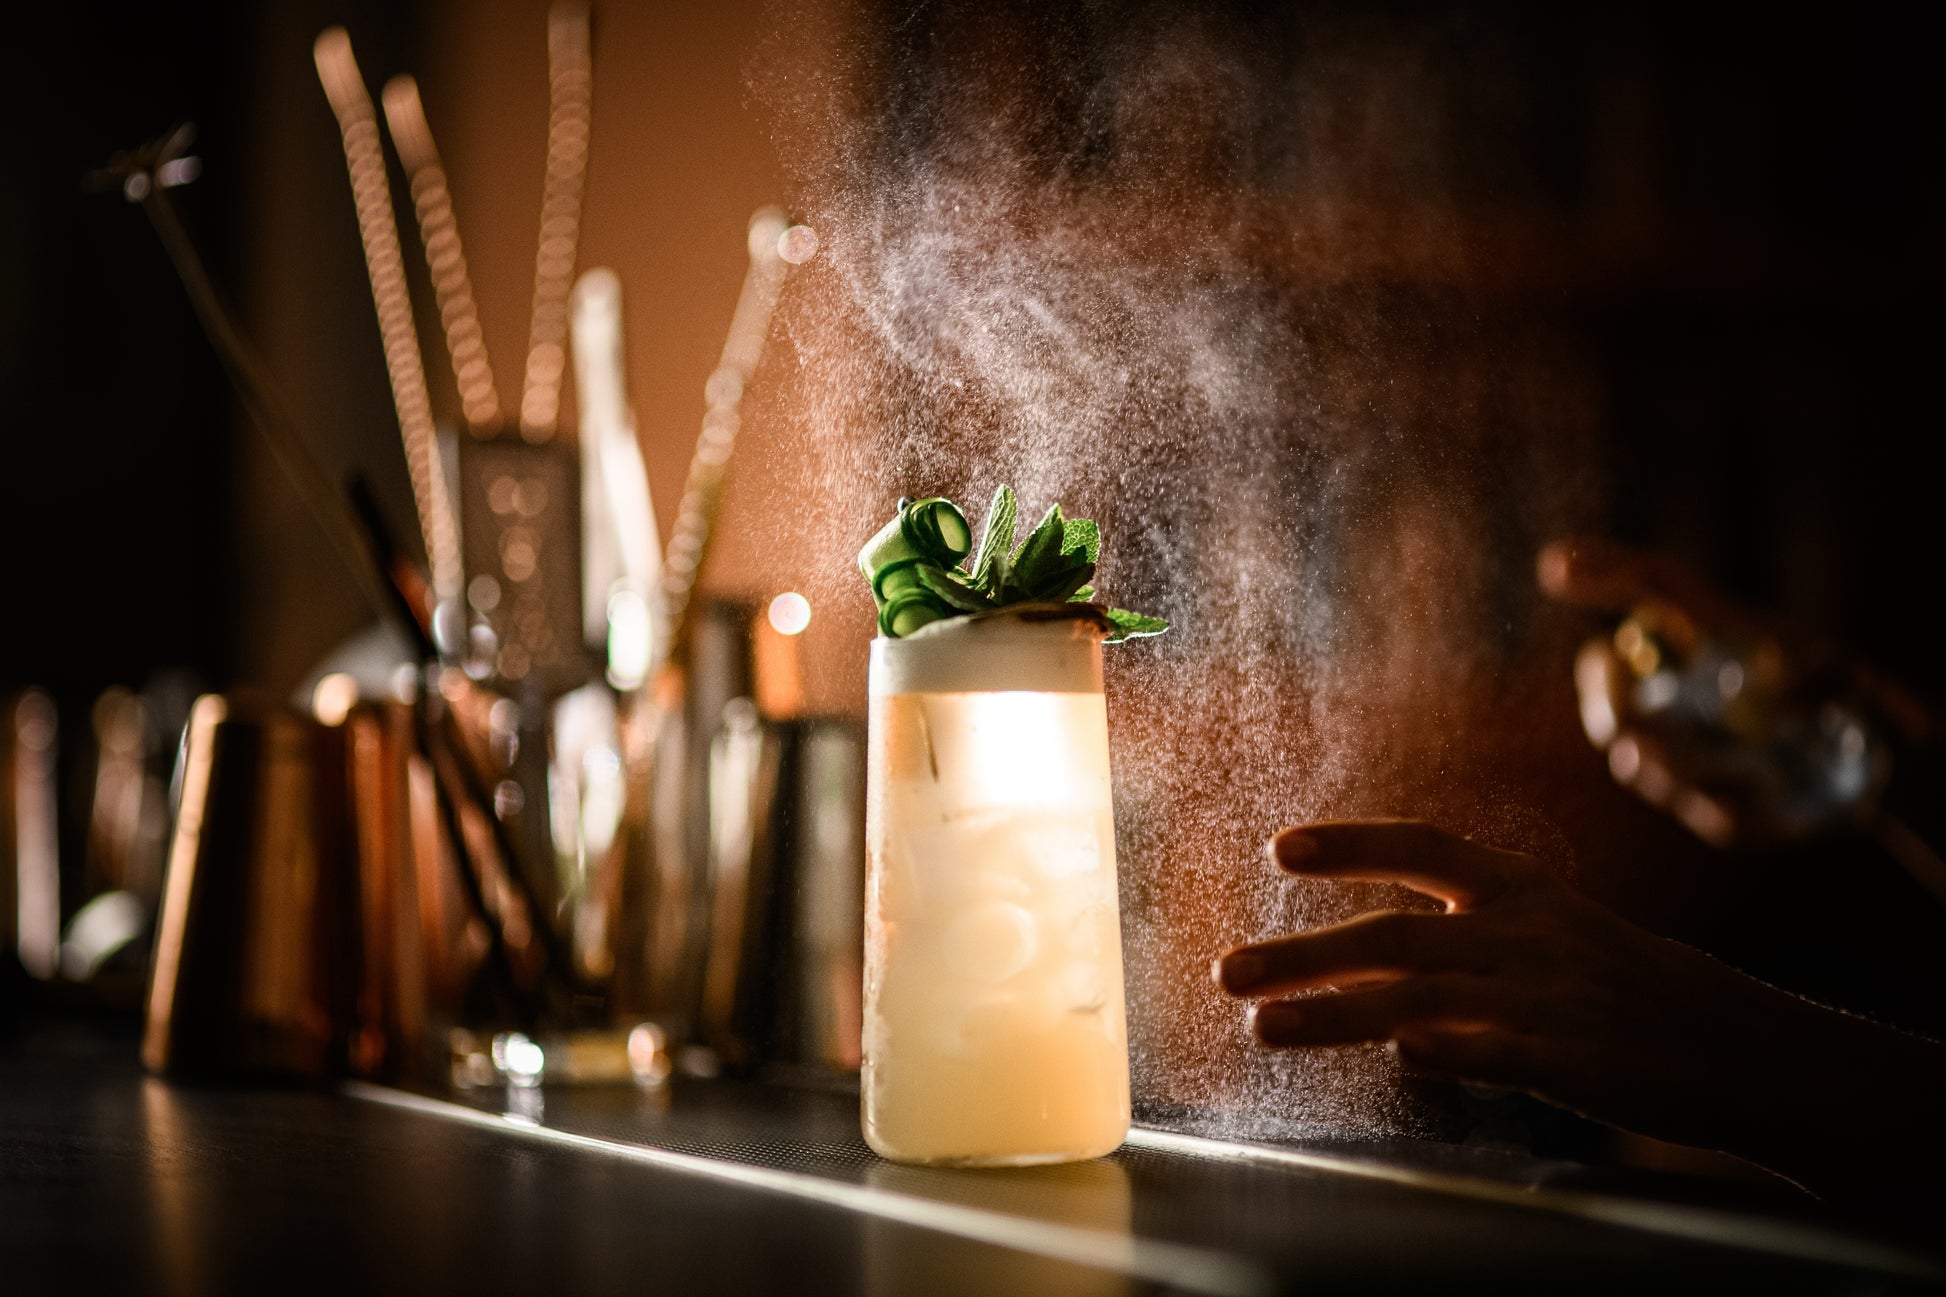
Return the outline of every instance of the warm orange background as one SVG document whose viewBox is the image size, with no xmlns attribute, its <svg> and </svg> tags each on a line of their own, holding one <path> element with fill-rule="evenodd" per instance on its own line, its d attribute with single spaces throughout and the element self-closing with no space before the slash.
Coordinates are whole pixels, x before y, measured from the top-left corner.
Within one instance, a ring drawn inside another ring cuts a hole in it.
<svg viewBox="0 0 1946 1297">
<path fill-rule="evenodd" d="M 446 1 L 425 6 L 415 32 L 387 39 L 382 22 L 365 27 L 325 5 L 297 6 L 264 19 L 261 104 L 251 156 L 255 175 L 240 267 L 252 328 L 315 434 L 314 440 L 333 471 L 359 466 L 381 486 L 402 542 L 415 536 L 336 129 L 312 70 L 309 44 L 320 29 L 344 18 L 373 96 L 393 74 L 415 74 L 446 169 L 502 403 L 515 409 L 527 335 L 547 133 L 546 0 Z M 783 198 L 767 132 L 745 89 L 745 62 L 765 25 L 760 0 L 727 0 L 709 5 L 595 5 L 593 126 L 579 267 L 611 266 L 623 281 L 628 374 L 658 517 L 666 538 L 703 413 L 703 386 L 717 359 L 747 264 L 744 227 L 753 210 Z M 367 618 L 261 449 L 244 440 L 239 552 L 250 633 L 243 637 L 243 674 L 281 689 L 296 684 L 320 655 Z M 437 412 L 456 416 L 457 402 L 428 292 L 418 293 L 422 345 Z M 409 202 L 395 168 L 393 193 L 408 261 L 426 285 Z M 711 571 L 714 583 L 751 594 L 775 593 L 761 573 Z"/>
</svg>

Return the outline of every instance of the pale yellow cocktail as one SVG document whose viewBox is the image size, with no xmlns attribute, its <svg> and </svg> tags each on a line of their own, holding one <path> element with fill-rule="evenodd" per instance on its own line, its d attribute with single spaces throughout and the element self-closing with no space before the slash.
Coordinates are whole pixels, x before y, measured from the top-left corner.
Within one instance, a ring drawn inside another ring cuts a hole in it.
<svg viewBox="0 0 1946 1297">
<path fill-rule="evenodd" d="M 904 1161 L 969 1165 L 1018 1165 L 1098 1157 L 1122 1143 L 1131 1115 L 1105 706 L 1101 687 L 1100 629 L 1085 620 L 1028 621 L 1002 617 L 942 624 L 912 638 L 875 640 L 872 650 L 863 1116 L 865 1137 L 880 1155 Z"/>
</svg>

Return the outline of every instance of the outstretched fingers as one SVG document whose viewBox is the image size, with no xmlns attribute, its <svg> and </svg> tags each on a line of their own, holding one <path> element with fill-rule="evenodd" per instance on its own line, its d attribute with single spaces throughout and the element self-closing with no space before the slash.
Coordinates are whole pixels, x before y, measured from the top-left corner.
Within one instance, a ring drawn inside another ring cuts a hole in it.
<svg viewBox="0 0 1946 1297">
<path fill-rule="evenodd" d="M 1393 1039 L 1408 1028 L 1476 1029 L 1493 1025 L 1506 1015 L 1494 988 L 1487 980 L 1460 974 L 1442 974 L 1406 980 L 1381 987 L 1287 1000 L 1272 1000 L 1254 1006 L 1250 1016 L 1252 1032 L 1265 1044 L 1287 1047 L 1340 1045 Z"/>
<path fill-rule="evenodd" d="M 1217 960 L 1212 971 L 1219 987 L 1235 996 L 1260 996 L 1407 976 L 1411 974 L 1446 970 L 1478 960 L 1484 952 L 1472 948 L 1478 943 L 1461 917 L 1379 910 L 1346 922 L 1236 948 Z"/>
<path fill-rule="evenodd" d="M 1303 876 L 1341 880 L 1395 882 L 1445 901 L 1451 909 L 1472 909 L 1498 896 L 1534 875 L 1537 867 L 1528 856 L 1481 846 L 1420 821 L 1326 821 L 1284 829 L 1270 843 L 1271 856 L 1284 871 Z"/>
<path fill-rule="evenodd" d="M 1553 1093 L 1562 1086 L 1562 1044 L 1535 1026 L 1547 1014 L 1533 998 L 1493 978 L 1461 973 L 1445 973 L 1407 979 L 1379 987 L 1258 1003 L 1248 1018 L 1253 1035 L 1264 1044 L 1284 1048 L 1340 1046 L 1390 1040 L 1403 1064 L 1415 1071 L 1541 1093 Z"/>
</svg>

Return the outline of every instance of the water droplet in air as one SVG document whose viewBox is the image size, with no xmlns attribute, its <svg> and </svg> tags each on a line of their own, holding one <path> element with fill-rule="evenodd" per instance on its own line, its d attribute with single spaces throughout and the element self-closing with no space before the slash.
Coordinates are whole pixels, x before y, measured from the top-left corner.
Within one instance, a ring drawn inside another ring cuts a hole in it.
<svg viewBox="0 0 1946 1297">
<path fill-rule="evenodd" d="M 793 225 L 784 231 L 777 240 L 777 254 L 785 262 L 792 265 L 801 265 L 812 259 L 819 249 L 820 241 L 815 229 L 804 225 Z"/>
</svg>

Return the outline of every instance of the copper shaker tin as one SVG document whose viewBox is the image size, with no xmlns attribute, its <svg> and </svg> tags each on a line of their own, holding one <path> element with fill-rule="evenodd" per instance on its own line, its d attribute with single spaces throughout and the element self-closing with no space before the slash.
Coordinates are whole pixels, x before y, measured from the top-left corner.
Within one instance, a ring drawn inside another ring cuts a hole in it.
<svg viewBox="0 0 1946 1297">
<path fill-rule="evenodd" d="M 346 859 L 343 733 L 278 704 L 206 694 L 193 707 L 184 744 L 179 810 L 170 848 L 141 1056 L 150 1070 L 173 1075 L 251 1071 L 323 1076 L 342 1069 L 351 1017 L 348 932 L 354 897 Z"/>
</svg>

